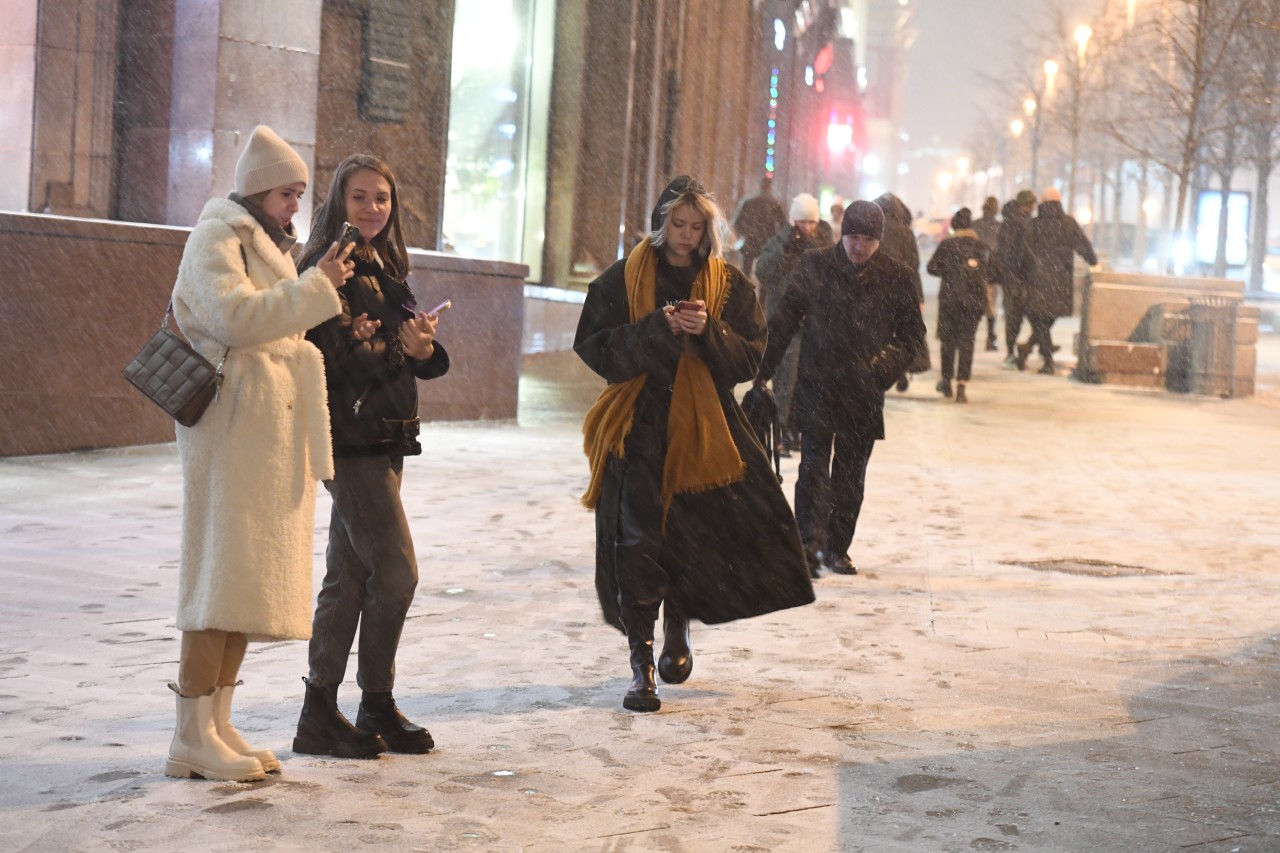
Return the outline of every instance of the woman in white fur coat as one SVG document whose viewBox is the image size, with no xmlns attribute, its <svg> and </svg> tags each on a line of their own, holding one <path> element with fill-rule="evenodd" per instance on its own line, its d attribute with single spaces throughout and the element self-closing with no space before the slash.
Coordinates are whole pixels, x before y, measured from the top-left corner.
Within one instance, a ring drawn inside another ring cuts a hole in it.
<svg viewBox="0 0 1280 853">
<path fill-rule="evenodd" d="M 185 247 L 173 294 L 174 317 L 195 348 L 214 364 L 226 358 L 221 392 L 194 427 L 177 426 L 177 442 L 183 468 L 184 495 L 177 626 L 183 633 L 178 682 L 169 686 L 177 695 L 178 722 L 165 771 L 172 776 L 248 781 L 280 768 L 272 752 L 251 748 L 229 722 L 230 705 L 248 640 L 308 639 L 311 627 L 312 563 L 316 481 L 333 475 L 323 362 L 320 354 L 302 335 L 308 329 L 340 313 L 338 290 L 352 274 L 349 250 L 333 246 L 319 265 L 300 277 L 288 252 L 297 240 L 292 221 L 308 179 L 307 165 L 295 151 L 268 127 L 254 129 L 236 166 L 236 193 L 208 201 Z"/>
</svg>

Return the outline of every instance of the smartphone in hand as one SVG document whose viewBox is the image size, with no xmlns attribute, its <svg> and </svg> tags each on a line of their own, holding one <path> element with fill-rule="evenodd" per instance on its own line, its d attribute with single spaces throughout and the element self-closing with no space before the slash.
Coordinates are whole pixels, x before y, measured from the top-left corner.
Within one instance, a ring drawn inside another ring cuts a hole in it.
<svg viewBox="0 0 1280 853">
<path fill-rule="evenodd" d="M 675 311 L 680 312 L 684 311 L 697 313 L 703 307 L 697 303 L 692 301 L 682 300 L 675 305 Z"/>
<path fill-rule="evenodd" d="M 360 233 L 357 227 L 348 222 L 343 221 L 337 240 L 339 249 L 339 253 L 345 249 L 347 245 L 357 243 L 360 237 Z"/>
</svg>

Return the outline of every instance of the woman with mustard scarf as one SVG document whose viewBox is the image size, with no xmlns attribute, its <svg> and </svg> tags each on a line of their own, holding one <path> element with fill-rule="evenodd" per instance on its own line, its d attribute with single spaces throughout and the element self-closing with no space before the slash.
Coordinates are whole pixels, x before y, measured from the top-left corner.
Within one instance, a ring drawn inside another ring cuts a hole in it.
<svg viewBox="0 0 1280 853">
<path fill-rule="evenodd" d="M 734 398 L 735 385 L 752 380 L 766 345 L 766 325 L 749 278 L 721 258 L 722 214 L 707 192 L 688 176 L 680 176 L 664 190 L 653 213 L 651 234 L 591 283 L 577 330 L 575 352 L 608 383 L 584 421 L 584 445 L 592 477 L 582 503 L 597 514 L 596 586 L 605 621 L 627 634 L 633 679 L 622 704 L 632 711 L 657 711 L 661 706 L 654 679 L 653 630 L 660 605 L 664 616 L 664 647 L 656 669 L 666 683 L 683 683 L 692 672 L 689 619 L 716 624 L 810 603 L 815 599 L 794 517 L 765 453 Z"/>
</svg>

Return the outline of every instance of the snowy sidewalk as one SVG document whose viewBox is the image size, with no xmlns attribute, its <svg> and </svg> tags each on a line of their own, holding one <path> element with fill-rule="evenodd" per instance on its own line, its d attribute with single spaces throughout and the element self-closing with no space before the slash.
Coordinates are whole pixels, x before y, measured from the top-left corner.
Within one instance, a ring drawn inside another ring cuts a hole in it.
<svg viewBox="0 0 1280 853">
<path fill-rule="evenodd" d="M 181 472 L 173 445 L 0 461 L 0 850 L 165 850 L 788 851 L 1272 851 L 1280 849 L 1280 523 L 1277 399 L 1215 401 L 1000 371 L 997 355 L 980 353 L 967 407 L 941 400 L 928 373 L 888 404 L 889 440 L 877 446 L 854 554 L 861 575 L 820 579 L 814 606 L 694 632 L 695 670 L 688 685 L 661 688 L 663 711 L 641 716 L 620 708 L 629 675 L 624 638 L 600 622 L 592 581 L 593 519 L 576 504 L 587 474 L 577 422 L 596 385 L 567 356 L 530 361 L 522 401 L 523 425 L 428 424 L 423 437 L 430 453 L 406 464 L 404 493 L 423 575 L 401 648 L 397 695 L 406 713 L 428 725 L 440 747 L 430 755 L 355 762 L 296 756 L 289 750 L 306 671 L 305 643 L 251 645 L 237 697 L 240 730 L 281 755 L 284 773 L 254 785 L 173 781 L 161 775 L 172 726 L 178 640 L 173 624 Z M 322 570 L 328 500 L 321 492 L 316 543 L 317 584 Z M 339 700 L 353 713 L 359 691 L 350 680 Z M 783 461 L 789 495 L 797 459 Z"/>
</svg>

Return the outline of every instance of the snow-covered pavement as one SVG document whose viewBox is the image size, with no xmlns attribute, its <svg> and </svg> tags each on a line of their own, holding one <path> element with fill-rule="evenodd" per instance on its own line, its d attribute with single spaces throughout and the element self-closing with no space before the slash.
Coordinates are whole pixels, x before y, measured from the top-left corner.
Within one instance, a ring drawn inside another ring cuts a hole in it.
<svg viewBox="0 0 1280 853">
<path fill-rule="evenodd" d="M 1000 371 L 998 355 L 981 353 L 966 407 L 939 398 L 928 373 L 888 403 L 888 439 L 876 449 L 855 550 L 858 577 L 823 576 L 814 606 L 720 627 L 694 626 L 695 672 L 686 686 L 662 687 L 663 711 L 641 716 L 620 708 L 629 675 L 624 638 L 600 622 L 592 583 L 593 519 L 576 504 L 586 477 L 577 422 L 596 384 L 565 354 L 528 359 L 520 425 L 429 424 L 423 434 L 430 453 L 407 462 L 404 491 L 423 576 L 400 651 L 397 696 L 406 713 L 429 726 L 439 747 L 432 754 L 356 762 L 296 756 L 289 750 L 307 668 L 305 643 L 251 645 L 237 699 L 240 731 L 281 755 L 283 774 L 249 785 L 170 780 L 161 775 L 171 730 L 178 644 L 173 622 L 181 474 L 173 445 L 0 461 L 0 850 L 92 850 L 861 851 L 1275 851 L 1280 846 L 1280 468 L 1275 336 L 1260 348 L 1259 398 L 1226 402 Z M 322 489 L 315 542 L 319 583 L 329 500 Z M 339 697 L 352 714 L 359 693 L 352 682 Z M 784 460 L 785 489 L 794 487 L 796 459 Z"/>
</svg>

